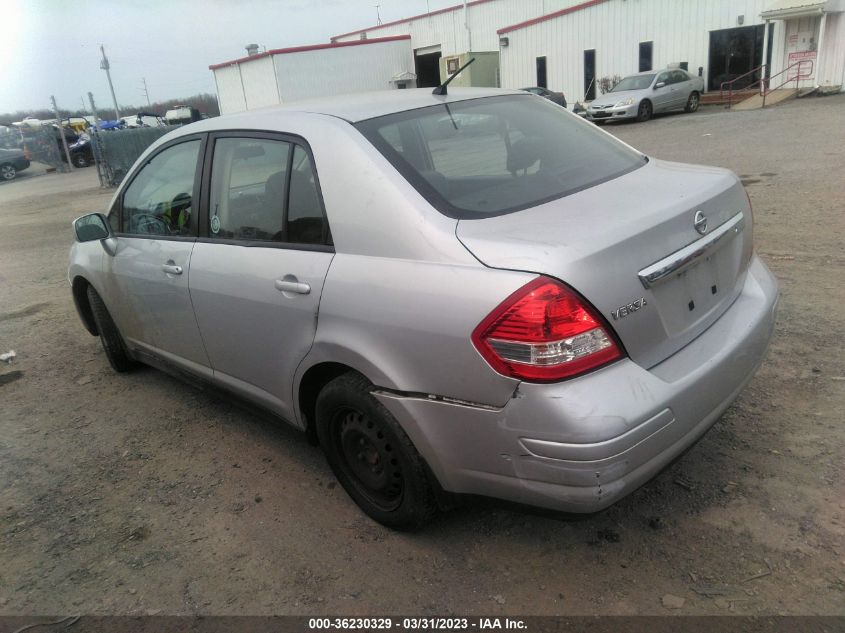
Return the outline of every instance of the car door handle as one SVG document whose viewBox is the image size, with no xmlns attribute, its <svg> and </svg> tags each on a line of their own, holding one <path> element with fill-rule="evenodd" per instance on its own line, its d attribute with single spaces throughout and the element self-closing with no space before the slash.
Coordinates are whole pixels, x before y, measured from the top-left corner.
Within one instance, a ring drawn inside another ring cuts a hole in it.
<svg viewBox="0 0 845 633">
<path fill-rule="evenodd" d="M 183 272 L 183 267 L 169 263 L 166 264 L 162 265 L 162 269 L 166 274 L 181 275 Z"/>
<path fill-rule="evenodd" d="M 284 292 L 306 295 L 310 293 L 311 287 L 309 283 L 285 279 L 278 279 L 274 282 L 277 290 Z"/>
</svg>

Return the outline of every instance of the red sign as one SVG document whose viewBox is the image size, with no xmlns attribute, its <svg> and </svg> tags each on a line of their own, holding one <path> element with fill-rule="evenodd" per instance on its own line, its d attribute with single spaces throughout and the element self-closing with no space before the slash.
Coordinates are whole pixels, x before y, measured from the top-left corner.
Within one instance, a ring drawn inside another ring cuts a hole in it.
<svg viewBox="0 0 845 633">
<path fill-rule="evenodd" d="M 789 80 L 793 80 L 799 77 L 802 79 L 811 78 L 814 73 L 817 55 L 816 51 L 789 52 L 788 59 L 788 64 L 789 70 L 787 74 Z"/>
</svg>

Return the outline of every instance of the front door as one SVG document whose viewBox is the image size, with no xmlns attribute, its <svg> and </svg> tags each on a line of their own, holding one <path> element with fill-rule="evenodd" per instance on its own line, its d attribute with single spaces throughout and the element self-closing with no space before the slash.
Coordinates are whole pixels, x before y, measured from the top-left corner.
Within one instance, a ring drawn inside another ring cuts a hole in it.
<svg viewBox="0 0 845 633">
<path fill-rule="evenodd" d="M 190 286 L 194 307 L 215 378 L 233 390 L 258 401 L 290 421 L 295 420 L 292 389 L 294 372 L 312 345 L 317 323 L 317 311 L 323 286 L 334 252 L 309 149 L 301 141 L 273 134 L 229 133 L 214 137 L 208 218 L 191 260 Z"/>
<path fill-rule="evenodd" d="M 786 87 L 791 89 L 797 85 L 794 80 L 798 79 L 798 87 L 812 87 L 815 82 L 817 59 L 817 47 L 819 36 L 821 18 L 816 16 L 791 19 L 785 22 L 785 45 L 782 67 L 787 70 L 772 82 L 772 88 L 790 81 Z"/>
<path fill-rule="evenodd" d="M 674 87 L 672 84 L 671 71 L 662 71 L 656 78 L 652 92 L 651 98 L 654 112 L 657 112 L 671 108 L 674 100 Z M 662 86 L 658 87 L 661 83 Z"/>
<path fill-rule="evenodd" d="M 121 195 L 113 212 L 120 215 L 110 220 L 118 225 L 116 253 L 103 258 L 105 295 L 112 302 L 108 307 L 130 346 L 196 370 L 208 367 L 208 360 L 195 318 L 188 287 L 188 273 L 198 225 L 196 202 L 199 191 L 200 161 L 204 140 L 203 135 L 180 139 L 159 151 L 136 172 Z"/>
</svg>

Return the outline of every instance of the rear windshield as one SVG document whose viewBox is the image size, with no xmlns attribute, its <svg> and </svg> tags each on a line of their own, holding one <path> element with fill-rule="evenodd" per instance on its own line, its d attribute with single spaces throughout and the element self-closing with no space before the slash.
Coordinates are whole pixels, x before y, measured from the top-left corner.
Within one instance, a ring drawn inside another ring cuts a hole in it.
<svg viewBox="0 0 845 633">
<path fill-rule="evenodd" d="M 505 214 L 541 204 L 610 180 L 643 165 L 646 158 L 553 103 L 530 96 L 513 95 L 478 99 L 427 107 L 359 122 L 356 127 L 434 207 L 450 217 L 477 218 Z"/>
</svg>

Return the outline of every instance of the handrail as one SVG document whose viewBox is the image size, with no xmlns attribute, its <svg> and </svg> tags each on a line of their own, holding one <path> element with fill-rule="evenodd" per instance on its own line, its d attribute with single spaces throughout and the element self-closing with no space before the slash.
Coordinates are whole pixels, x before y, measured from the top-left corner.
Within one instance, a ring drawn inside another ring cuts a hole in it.
<svg viewBox="0 0 845 633">
<path fill-rule="evenodd" d="M 793 81 L 795 81 L 795 89 L 798 90 L 798 84 L 801 79 L 805 79 L 812 76 L 814 67 L 814 60 L 810 59 L 803 59 L 789 66 L 778 73 L 766 79 L 764 83 L 761 81 L 761 88 L 763 103 L 762 107 L 765 107 L 765 103 L 767 95 Z M 787 74 L 787 79 L 774 88 L 770 88 L 770 83 L 773 78 L 783 74 L 796 67 L 797 69 L 795 76 L 790 78 Z M 804 75 L 801 71 L 801 66 L 806 63 L 810 63 L 810 71 Z"/>
<path fill-rule="evenodd" d="M 728 107 L 732 107 L 733 101 L 733 84 L 737 81 L 746 77 L 758 71 L 761 71 L 759 79 L 749 84 L 743 89 L 750 89 L 755 86 L 759 86 L 759 93 L 762 98 L 762 107 L 765 107 L 766 97 L 772 92 L 795 80 L 797 90 L 799 81 L 813 75 L 814 60 L 810 59 L 805 59 L 794 63 L 774 75 L 766 78 L 765 73 L 766 64 L 761 65 L 742 75 L 720 85 L 720 97 L 724 101 L 725 86 L 728 86 Z M 797 67 L 797 71 L 794 77 L 787 76 L 787 79 L 775 87 L 771 88 L 771 80 L 793 69 Z M 801 69 L 803 64 L 810 64 L 810 69 L 808 73 L 803 73 Z"/>
<path fill-rule="evenodd" d="M 759 71 L 761 79 L 756 80 L 750 84 L 746 88 L 755 84 L 760 83 L 765 75 L 766 64 L 761 64 L 761 65 L 729 81 L 723 82 L 720 85 L 720 98 L 724 101 L 725 86 L 729 86 L 729 107 L 731 106 L 733 101 L 734 83 L 742 79 Z"/>
</svg>

